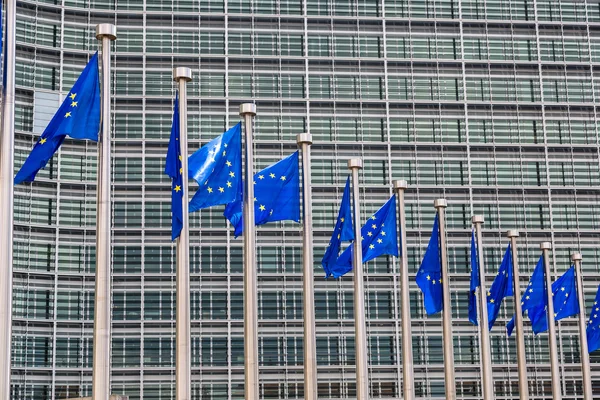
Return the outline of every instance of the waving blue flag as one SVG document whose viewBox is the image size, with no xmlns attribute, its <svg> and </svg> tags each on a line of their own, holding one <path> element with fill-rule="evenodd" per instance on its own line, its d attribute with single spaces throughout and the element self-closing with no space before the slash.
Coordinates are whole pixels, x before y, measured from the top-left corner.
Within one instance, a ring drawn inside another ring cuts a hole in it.
<svg viewBox="0 0 600 400">
<path fill-rule="evenodd" d="M 68 135 L 75 139 L 88 139 L 97 142 L 100 125 L 100 93 L 98 67 L 98 57 L 96 53 L 90 60 L 63 102 L 33 148 L 14 180 L 15 184 L 33 181 L 40 169 L 44 168 Z"/>
<path fill-rule="evenodd" d="M 176 96 L 174 104 L 174 108 L 172 126 L 166 159 L 165 172 L 172 180 L 172 200 L 171 204 L 172 218 L 172 240 L 175 240 L 180 235 L 183 225 L 183 215 L 182 210 L 183 192 L 182 169 L 180 146 L 179 140 L 180 136 L 179 116 L 178 97 Z"/>
<path fill-rule="evenodd" d="M 539 260 L 530 279 L 529 283 L 521 299 L 522 311 L 523 315 L 527 312 L 530 318 L 535 315 L 536 311 L 540 306 L 544 309 L 546 303 L 544 299 L 547 298 L 544 279 L 544 268 L 543 255 Z M 507 325 L 507 333 L 510 337 L 515 326 L 514 315 Z"/>
<path fill-rule="evenodd" d="M 394 194 L 375 214 L 373 214 L 361 229 L 361 236 L 363 259 L 363 264 L 381 255 L 389 255 L 398 256 L 398 245 L 396 215 L 396 198 Z M 356 242 L 356 239 L 340 256 L 331 270 L 332 275 L 337 278 L 351 271 L 352 269 L 353 247 Z"/>
<path fill-rule="evenodd" d="M 468 313 L 470 322 L 477 326 L 478 324 L 477 306 L 476 297 L 476 289 L 480 286 L 478 258 L 476 245 L 475 240 L 475 234 L 472 229 L 471 244 L 471 265 L 470 288 L 469 294 Z"/>
<path fill-rule="evenodd" d="M 195 180 L 200 186 L 190 202 L 189 213 L 216 205 L 228 204 L 234 201 L 240 196 L 242 191 L 241 150 L 241 122 L 203 146 L 188 158 L 188 177 Z"/>
<path fill-rule="evenodd" d="M 577 297 L 575 274 L 575 269 L 572 267 L 568 270 L 552 284 L 552 293 L 555 321 L 578 314 L 579 308 Z M 544 307 L 538 307 L 539 312 L 529 317 L 532 319 L 532 329 L 535 334 L 539 334 L 548 330 L 547 309 L 547 301 L 544 301 Z"/>
<path fill-rule="evenodd" d="M 598 289 L 593 306 L 590 313 L 590 316 L 586 330 L 587 341 L 588 345 L 588 352 L 590 353 L 596 350 L 600 349 L 600 284 Z"/>
<path fill-rule="evenodd" d="M 300 216 L 299 156 L 298 151 L 254 175 L 254 183 L 255 225 L 260 225 L 275 221 L 290 220 L 299 222 Z M 237 200 L 227 205 L 223 215 L 231 222 L 235 229 L 235 237 L 243 234 L 243 217 L 242 213 L 243 197 L 239 196 Z"/>
<path fill-rule="evenodd" d="M 416 282 L 423 294 L 424 298 L 424 304 L 427 314 L 431 315 L 442 311 L 443 307 L 442 267 L 440 258 L 439 227 L 438 216 L 436 213 L 432 232 L 426 252 L 416 276 Z"/>
<path fill-rule="evenodd" d="M 500 310 L 502 302 L 504 298 L 513 295 L 513 271 L 511 247 L 509 243 L 506 250 L 498 272 L 488 293 L 487 292 L 488 325 L 490 330 L 491 330 L 496 320 Z"/>
<path fill-rule="evenodd" d="M 335 227 L 327 249 L 322 260 L 322 265 L 326 275 L 325 279 L 332 275 L 331 268 L 333 269 L 338 258 L 342 241 L 354 240 L 354 235 L 351 210 L 350 205 L 350 187 L 349 178 L 348 176 L 346 183 Z"/>
</svg>

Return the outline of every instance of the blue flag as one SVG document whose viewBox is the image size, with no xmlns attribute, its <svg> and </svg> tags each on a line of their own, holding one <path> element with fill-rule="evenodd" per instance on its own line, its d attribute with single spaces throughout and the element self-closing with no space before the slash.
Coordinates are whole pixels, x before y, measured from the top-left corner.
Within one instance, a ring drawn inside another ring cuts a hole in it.
<svg viewBox="0 0 600 400">
<path fill-rule="evenodd" d="M 490 330 L 491 330 L 496 320 L 500 310 L 503 298 L 513 295 L 513 271 L 511 247 L 509 243 L 506 250 L 498 272 L 488 293 L 487 292 L 488 325 Z"/>
<path fill-rule="evenodd" d="M 300 214 L 299 156 L 297 150 L 296 152 L 254 175 L 254 185 L 255 225 L 260 225 L 275 221 L 290 220 L 299 222 Z M 227 205 L 223 215 L 231 222 L 235 229 L 235 237 L 243 234 L 243 217 L 242 213 L 243 197 L 239 196 L 235 201 Z"/>
<path fill-rule="evenodd" d="M 53 156 L 67 136 L 76 139 L 88 139 L 97 142 L 100 124 L 100 108 L 101 104 L 97 52 L 90 60 L 63 102 L 33 148 L 14 180 L 15 185 L 20 183 L 33 181 L 39 170 L 45 167 L 47 163 Z"/>
<path fill-rule="evenodd" d="M 182 203 L 183 199 L 182 160 L 179 141 L 180 137 L 179 115 L 178 98 L 176 95 L 174 104 L 174 108 L 172 126 L 165 167 L 165 172 L 172 180 L 172 200 L 171 204 L 172 218 L 172 240 L 175 240 L 180 234 L 183 226 Z"/>
<path fill-rule="evenodd" d="M 590 353 L 600 348 L 600 285 L 598 289 L 593 306 L 591 310 L 590 316 L 586 330 L 587 341 L 588 345 L 588 352 Z"/>
<path fill-rule="evenodd" d="M 416 282 L 423 294 L 424 298 L 424 304 L 427 314 L 431 315 L 442 311 L 443 305 L 442 270 L 439 239 L 439 227 L 438 216 L 436 213 L 432 232 L 426 252 L 416 276 Z"/>
<path fill-rule="evenodd" d="M 326 275 L 325 279 L 332 275 L 331 269 L 334 268 L 339 255 L 342 241 L 347 241 L 354 240 L 354 234 L 352 220 L 352 215 L 350 205 L 350 188 L 349 177 L 347 179 L 335 227 L 327 249 L 322 260 L 322 265 Z"/>
<path fill-rule="evenodd" d="M 363 258 L 361 260 L 365 263 L 381 255 L 389 255 L 398 256 L 398 244 L 396 216 L 396 199 L 394 194 L 378 211 L 373 214 L 361 229 L 361 237 Z M 351 271 L 352 269 L 353 247 L 356 242 L 356 239 L 340 256 L 331 270 L 332 275 L 337 278 Z"/>
<path fill-rule="evenodd" d="M 575 269 L 572 267 L 568 270 L 552 284 L 552 293 L 555 321 L 557 321 L 575 315 L 579 314 L 579 306 L 577 296 L 575 273 Z M 547 301 L 544 301 L 544 307 L 539 307 L 537 312 L 533 315 L 529 314 L 532 321 L 532 329 L 535 334 L 539 334 L 548 330 L 547 309 Z"/>
<path fill-rule="evenodd" d="M 476 297 L 476 289 L 480 286 L 478 258 L 476 245 L 475 242 L 475 234 L 472 229 L 471 244 L 471 270 L 470 283 L 469 302 L 468 307 L 469 321 L 477 326 L 478 324 L 477 308 Z"/>
<path fill-rule="evenodd" d="M 543 310 L 545 306 L 545 298 L 547 297 L 545 288 L 544 275 L 544 266 L 543 255 L 539 260 L 530 279 L 529 283 L 521 299 L 522 311 L 523 315 L 527 312 L 530 318 L 541 304 Z M 515 325 L 514 316 L 507 325 L 507 331 L 509 337 L 511 335 Z"/>
<path fill-rule="evenodd" d="M 190 202 L 189 213 L 216 205 L 228 204 L 236 200 L 242 192 L 241 131 L 241 122 L 203 146 L 188 158 L 188 177 L 195 180 L 200 186 Z"/>
</svg>

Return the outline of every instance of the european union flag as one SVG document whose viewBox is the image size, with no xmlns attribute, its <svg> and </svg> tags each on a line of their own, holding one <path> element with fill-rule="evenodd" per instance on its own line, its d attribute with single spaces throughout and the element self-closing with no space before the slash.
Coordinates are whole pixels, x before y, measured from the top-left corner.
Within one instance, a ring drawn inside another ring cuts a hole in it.
<svg viewBox="0 0 600 400">
<path fill-rule="evenodd" d="M 579 310 L 577 295 L 575 275 L 575 269 L 573 266 L 568 270 L 552 284 L 552 295 L 555 321 L 578 314 Z M 539 311 L 533 315 L 529 314 L 532 321 L 532 329 L 535 334 L 539 334 L 548 330 L 547 309 L 547 302 L 544 298 L 544 306 L 537 309 Z"/>
<path fill-rule="evenodd" d="M 182 158 L 180 150 L 180 145 L 179 141 L 180 137 L 178 98 L 176 95 L 174 104 L 174 108 L 172 126 L 165 167 L 165 174 L 172 178 L 172 201 L 171 205 L 172 217 L 172 240 L 175 240 L 180 235 L 183 225 L 182 205 L 183 197 L 182 164 L 181 162 Z"/>
<path fill-rule="evenodd" d="M 587 341 L 588 345 L 588 352 L 590 353 L 600 348 L 600 285 L 598 289 L 593 306 L 591 310 L 590 316 L 586 330 Z"/>
<path fill-rule="evenodd" d="M 479 268 L 478 261 L 477 250 L 475 242 L 475 234 L 472 229 L 471 246 L 471 272 L 470 283 L 469 302 L 468 306 L 469 320 L 472 323 L 477 326 L 478 324 L 477 308 L 476 297 L 476 290 L 479 286 Z"/>
<path fill-rule="evenodd" d="M 513 271 L 511 247 L 509 243 L 506 250 L 498 272 L 490 289 L 487 294 L 488 322 L 489 330 L 491 330 L 498 316 L 502 302 L 505 297 L 513 295 Z"/>
<path fill-rule="evenodd" d="M 228 204 L 236 200 L 242 192 L 241 147 L 241 122 L 203 146 L 188 158 L 188 177 L 194 179 L 200 186 L 190 202 L 189 213 L 216 205 Z"/>
<path fill-rule="evenodd" d="M 88 139 L 97 142 L 100 124 L 100 93 L 98 67 L 98 57 L 96 53 L 90 60 L 63 102 L 33 148 L 30 154 L 14 179 L 15 184 L 33 181 L 40 169 L 44 168 L 68 135 L 75 139 Z"/>
<path fill-rule="evenodd" d="M 290 220 L 299 222 L 300 215 L 299 156 L 297 151 L 291 155 L 268 167 L 254 175 L 255 225 L 260 225 L 275 221 Z M 242 213 L 243 201 L 241 195 L 237 200 L 227 205 L 223 215 L 231 222 L 235 229 L 235 237 L 243 234 L 243 217 Z"/>
<path fill-rule="evenodd" d="M 381 255 L 389 255 L 398 256 L 398 245 L 396 215 L 396 198 L 394 194 L 380 209 L 373 214 L 361 229 L 361 239 L 363 256 L 362 261 L 365 263 Z M 337 278 L 347 273 L 352 270 L 353 247 L 356 242 L 356 239 L 340 256 L 334 265 L 330 269 L 332 275 Z"/>
<path fill-rule="evenodd" d="M 530 279 L 529 283 L 521 299 L 522 311 L 523 315 L 527 312 L 531 320 L 532 314 L 541 305 L 543 310 L 545 305 L 546 291 L 544 279 L 544 268 L 543 255 L 539 260 Z M 507 333 L 510 337 L 515 326 L 514 315 L 507 325 Z"/>
<path fill-rule="evenodd" d="M 424 298 L 424 304 L 427 314 L 431 315 L 442 311 L 443 307 L 442 266 L 440 256 L 439 233 L 439 227 L 438 216 L 436 213 L 432 232 L 428 246 L 420 267 L 416 276 L 416 282 L 423 294 Z"/>
<path fill-rule="evenodd" d="M 325 279 L 332 275 L 331 269 L 334 268 L 339 255 L 342 241 L 347 241 L 354 240 L 354 236 L 351 210 L 350 205 L 350 185 L 349 178 L 348 176 L 346 183 L 336 223 L 334 230 L 327 249 L 322 260 L 322 265 L 326 274 Z"/>
</svg>

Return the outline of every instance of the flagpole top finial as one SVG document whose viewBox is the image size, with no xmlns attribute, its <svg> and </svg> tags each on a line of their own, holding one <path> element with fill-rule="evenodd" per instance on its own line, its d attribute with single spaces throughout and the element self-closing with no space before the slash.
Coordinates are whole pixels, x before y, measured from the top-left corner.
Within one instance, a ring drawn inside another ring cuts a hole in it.
<svg viewBox="0 0 600 400">
<path fill-rule="evenodd" d="M 405 190 L 408 188 L 408 184 L 406 180 L 394 180 L 393 183 L 393 187 L 395 191 Z"/>
<path fill-rule="evenodd" d="M 582 259 L 582 254 L 580 253 L 573 253 L 571 257 L 572 261 L 581 261 Z"/>
<path fill-rule="evenodd" d="M 111 40 L 116 40 L 117 37 L 116 32 L 116 26 L 112 24 L 104 23 L 96 25 L 96 37 L 99 41 L 100 40 L 105 37 L 107 37 Z"/>
<path fill-rule="evenodd" d="M 348 160 L 348 168 L 350 169 L 354 169 L 354 168 L 358 169 L 362 169 L 363 167 L 363 163 L 362 159 L 358 158 L 353 158 Z"/>
<path fill-rule="evenodd" d="M 310 145 L 313 143 L 312 139 L 312 135 L 308 133 L 302 133 L 297 135 L 296 140 L 298 145 L 305 144 L 305 143 Z"/>
<path fill-rule="evenodd" d="M 173 79 L 176 81 L 182 80 L 182 79 L 188 82 L 192 80 L 192 71 L 190 68 L 186 67 L 175 67 L 173 70 Z"/>
<path fill-rule="evenodd" d="M 436 199 L 434 202 L 434 206 L 436 209 L 439 208 L 446 208 L 448 204 L 447 205 L 447 200 L 442 198 L 443 199 Z"/>
<path fill-rule="evenodd" d="M 514 237 L 519 237 L 519 231 L 517 230 L 508 230 L 507 233 L 507 237 L 511 238 Z"/>
<path fill-rule="evenodd" d="M 540 245 L 540 249 L 543 250 L 551 250 L 552 246 L 551 247 L 551 242 L 542 242 Z"/>
<path fill-rule="evenodd" d="M 256 114 L 256 104 L 252 103 L 244 103 L 240 105 L 240 113 L 239 111 L 240 116 L 250 115 L 251 116 L 255 116 Z"/>
<path fill-rule="evenodd" d="M 472 223 L 475 224 L 483 224 L 484 222 L 484 217 L 481 215 L 473 215 L 472 218 Z"/>
</svg>

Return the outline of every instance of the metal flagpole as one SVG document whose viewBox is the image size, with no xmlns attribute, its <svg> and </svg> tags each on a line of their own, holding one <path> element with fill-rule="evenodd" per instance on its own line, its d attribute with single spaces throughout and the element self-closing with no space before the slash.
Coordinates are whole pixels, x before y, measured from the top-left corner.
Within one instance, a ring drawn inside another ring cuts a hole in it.
<svg viewBox="0 0 600 400">
<path fill-rule="evenodd" d="M 443 321 L 443 344 L 445 384 L 446 400 L 456 400 L 456 389 L 454 363 L 454 351 L 451 314 L 451 303 L 447 265 L 447 255 L 445 225 L 445 209 L 447 205 L 446 199 L 438 199 L 434 201 L 434 207 L 437 209 L 439 222 L 440 251 L 441 263 L 442 267 L 443 303 L 442 319 Z"/>
<path fill-rule="evenodd" d="M 305 400 L 317 400 L 317 375 L 316 352 L 315 315 L 314 294 L 313 290 L 314 284 L 313 259 L 312 211 L 312 194 L 311 179 L 310 146 L 312 142 L 311 134 L 305 133 L 297 135 L 297 143 L 301 149 L 302 155 L 303 209 L 303 293 L 304 299 L 303 306 L 304 328 L 304 396 Z"/>
<path fill-rule="evenodd" d="M 11 359 L 12 319 L 13 269 L 13 224 L 14 190 L 13 182 L 14 170 L 14 122 L 15 100 L 15 48 L 16 26 L 16 0 L 7 0 L 5 9 L 6 17 L 5 58 L 5 85 L 2 98 L 2 128 L 0 142 L 0 226 L 2 230 L 0 237 L 0 267 L 2 271 L 0 279 L 0 398 L 10 399 Z"/>
<path fill-rule="evenodd" d="M 245 400 L 259 400 L 258 326 L 257 289 L 255 238 L 255 226 L 253 173 L 253 118 L 256 114 L 256 105 L 251 103 L 240 104 L 240 114 L 244 119 L 245 169 L 243 210 L 244 264 L 244 341 L 245 373 Z"/>
<path fill-rule="evenodd" d="M 553 302 L 552 284 L 549 257 L 548 253 L 551 248 L 551 242 L 542 242 L 539 247 L 543 251 L 544 263 L 545 279 L 547 291 L 547 318 L 548 326 L 551 368 L 552 384 L 552 390 L 553 400 L 560 400 L 561 398 L 560 378 L 559 374 L 558 357 L 558 351 L 556 335 L 555 318 Z"/>
<path fill-rule="evenodd" d="M 99 137 L 97 183 L 96 246 L 95 305 L 93 359 L 92 400 L 108 400 L 110 393 L 110 361 L 111 339 L 111 199 L 111 93 L 110 85 L 111 73 L 111 42 L 116 39 L 116 26 L 111 24 L 98 24 L 96 28 L 96 38 L 102 42 L 102 69 L 101 92 L 102 116 L 101 131 Z"/>
<path fill-rule="evenodd" d="M 353 214 L 354 230 L 355 235 L 353 256 L 354 284 L 354 308 L 355 330 L 356 366 L 356 396 L 357 400 L 368 400 L 369 396 L 368 375 L 367 342 L 365 314 L 363 271 L 361 233 L 361 227 L 359 197 L 359 171 L 363 166 L 362 159 L 358 158 L 348 159 L 348 167 L 351 171 L 352 177 Z"/>
<path fill-rule="evenodd" d="M 483 396 L 484 400 L 490 400 L 494 399 L 493 390 L 493 380 L 490 343 L 488 323 L 487 298 L 487 291 L 485 283 L 485 271 L 483 251 L 481 226 L 484 222 L 484 217 L 481 215 L 473 215 L 472 222 L 475 226 L 477 245 L 477 253 L 479 268 L 479 283 L 480 287 L 479 294 L 479 316 L 480 318 L 479 325 L 481 349 L 482 371 L 482 378 Z"/>
<path fill-rule="evenodd" d="M 580 344 L 580 348 L 582 364 L 583 384 L 584 400 L 592 400 L 592 387 L 591 383 L 589 354 L 587 341 L 586 328 L 586 320 L 585 303 L 583 287 L 583 278 L 581 272 L 581 267 L 582 255 L 579 253 L 572 253 L 572 259 L 576 270 L 577 282 L 577 289 L 579 309 L 579 322 Z"/>
<path fill-rule="evenodd" d="M 415 393 L 414 388 L 413 354 L 412 349 L 412 340 L 409 291 L 408 260 L 406 225 L 405 200 L 405 191 L 408 186 L 407 181 L 403 180 L 394 180 L 393 186 L 398 198 L 398 210 L 400 219 L 401 257 L 401 305 L 402 327 L 402 346 L 403 368 L 403 392 L 404 400 L 414 400 Z"/>
<path fill-rule="evenodd" d="M 518 260 L 517 245 L 516 241 L 520 233 L 516 230 L 508 230 L 506 236 L 510 238 L 511 244 L 511 250 L 513 269 L 513 300 L 515 311 L 515 318 L 517 353 L 517 357 L 519 384 L 519 396 L 520 400 L 529 400 L 527 370 L 524 339 L 523 322 L 520 285 L 520 278 L 518 264 Z"/>
<path fill-rule="evenodd" d="M 189 248 L 188 182 L 187 112 L 187 82 L 192 81 L 192 72 L 190 68 L 184 67 L 178 67 L 173 69 L 173 78 L 178 83 L 179 99 L 179 114 L 180 136 L 179 141 L 181 160 L 182 188 L 183 192 L 182 203 L 182 219 L 183 225 L 180 235 L 177 239 L 176 302 L 176 400 L 191 400 L 191 366 L 190 297 Z"/>
</svg>

